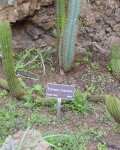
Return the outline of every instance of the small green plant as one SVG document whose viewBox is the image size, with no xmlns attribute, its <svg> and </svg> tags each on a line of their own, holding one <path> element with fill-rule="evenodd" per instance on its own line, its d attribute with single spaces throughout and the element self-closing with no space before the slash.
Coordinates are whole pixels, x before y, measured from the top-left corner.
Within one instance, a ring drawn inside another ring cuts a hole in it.
<svg viewBox="0 0 120 150">
<path fill-rule="evenodd" d="M 83 93 L 77 92 L 76 92 L 74 100 L 70 101 L 64 101 L 62 107 L 63 109 L 67 109 L 73 111 L 75 113 L 81 113 L 87 115 L 90 110 L 92 107 L 92 106 L 87 100 L 87 93 L 81 94 Z"/>
<path fill-rule="evenodd" d="M 0 97 L 5 97 L 6 96 L 8 92 L 5 90 L 4 90 L 0 92 Z"/>
<path fill-rule="evenodd" d="M 93 69 L 98 69 L 100 66 L 98 62 L 92 62 L 91 65 Z"/>
<path fill-rule="evenodd" d="M 83 64 L 83 62 L 79 59 L 77 59 L 75 65 L 75 66 L 79 66 Z"/>
<path fill-rule="evenodd" d="M 89 61 L 89 57 L 87 55 L 83 57 L 83 62 L 88 62 Z"/>
<path fill-rule="evenodd" d="M 88 62 L 89 62 L 89 57 L 92 57 L 92 52 L 90 51 L 88 51 L 85 56 L 84 55 L 80 61 L 79 57 L 76 61 L 75 65 L 77 66 L 82 65 Z"/>
<path fill-rule="evenodd" d="M 82 150 L 86 150 L 85 145 L 84 143 L 83 145 L 83 141 L 85 142 L 84 140 L 86 139 L 78 133 L 79 134 L 70 133 L 68 134 L 61 134 L 60 136 L 60 134 L 53 136 L 52 135 L 46 136 L 44 136 L 48 138 L 45 138 L 48 142 L 49 143 L 51 144 L 51 149 L 54 150 L 68 150 L 66 149 L 74 150 L 78 150 L 76 149 Z M 53 146 L 54 145 L 56 146 Z"/>
<path fill-rule="evenodd" d="M 28 122 L 31 124 L 42 126 L 44 126 L 48 123 L 49 119 L 44 115 L 36 114 L 37 113 L 32 113 L 31 116 L 28 117 Z"/>
<path fill-rule="evenodd" d="M 90 51 L 87 51 L 87 55 L 88 57 L 92 57 L 92 51 L 88 50 Z"/>
<path fill-rule="evenodd" d="M 92 83 L 90 86 L 86 85 L 85 87 L 88 93 L 89 92 L 94 92 L 95 88 L 95 87 Z"/>
<path fill-rule="evenodd" d="M 30 70 L 32 69 L 41 68 L 42 72 L 43 72 L 43 76 L 44 76 L 46 72 L 46 68 L 45 65 L 46 63 L 50 65 L 51 66 L 53 66 L 53 62 L 51 58 L 51 54 L 52 48 L 50 47 L 44 52 L 40 52 L 39 50 L 35 49 L 31 48 L 33 49 L 26 50 L 23 52 L 19 54 L 17 52 L 16 57 L 16 58 L 20 60 L 16 62 L 15 68 L 15 72 L 16 72 L 18 76 L 23 76 L 21 77 L 32 79 L 34 80 L 38 80 L 39 78 L 40 77 L 31 71 Z M 23 74 L 21 73 L 27 74 L 31 76 L 34 76 L 32 77 L 27 77 L 29 76 L 26 77 L 21 75 Z"/>
<path fill-rule="evenodd" d="M 108 122 L 109 120 L 111 122 L 113 120 L 111 116 L 108 112 L 106 112 L 102 115 L 102 119 L 101 117 L 102 121 Z"/>
<path fill-rule="evenodd" d="M 50 133 L 47 133 L 48 135 L 49 136 L 45 135 L 46 138 L 45 139 L 50 143 L 56 146 L 57 148 L 51 146 L 51 149 L 55 150 L 59 149 L 60 150 L 87 150 L 87 146 L 86 145 L 89 140 L 90 142 L 96 140 L 96 139 L 101 137 L 105 135 L 105 132 L 100 130 L 101 131 L 97 131 L 97 130 L 93 128 L 89 128 L 86 124 L 82 124 L 84 125 L 78 129 L 77 132 L 72 132 L 68 130 L 69 131 L 63 131 L 62 134 L 54 135 Z"/>
<path fill-rule="evenodd" d="M 106 144 L 103 144 L 99 143 L 98 146 L 98 150 L 107 150 Z"/>
<path fill-rule="evenodd" d="M 27 102 L 21 101 L 19 103 L 15 104 L 15 100 L 9 98 L 6 104 L 5 103 L 3 107 L 4 108 L 0 107 L 0 146 L 2 145 L 6 137 L 9 135 L 15 134 L 19 129 L 25 129 L 29 126 L 36 126 L 43 127 L 47 126 L 49 122 L 49 118 L 45 115 L 42 115 L 40 111 L 40 107 L 39 109 L 30 107 L 26 107 L 24 104 Z M 30 102 L 32 105 L 33 106 L 34 104 Z M 28 113 L 25 112 L 27 111 Z"/>
<path fill-rule="evenodd" d="M 38 94 L 42 95 L 40 96 L 45 96 L 45 92 L 43 87 L 41 85 L 37 84 L 35 86 L 34 84 L 34 89 L 37 93 Z"/>
</svg>

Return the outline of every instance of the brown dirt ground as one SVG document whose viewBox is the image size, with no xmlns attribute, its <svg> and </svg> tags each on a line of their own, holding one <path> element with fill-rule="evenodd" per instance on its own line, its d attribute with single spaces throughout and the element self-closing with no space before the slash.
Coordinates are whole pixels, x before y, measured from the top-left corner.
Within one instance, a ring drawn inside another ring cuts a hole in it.
<svg viewBox="0 0 120 150">
<path fill-rule="evenodd" d="M 88 90 L 86 86 L 90 87 L 89 86 L 93 85 L 94 89 L 94 90 L 89 92 L 95 93 L 106 94 L 114 93 L 120 96 L 120 82 L 108 72 L 106 68 L 106 64 L 108 59 L 108 57 L 104 56 L 104 55 L 94 51 L 92 55 L 92 57 L 89 57 L 89 61 L 77 66 L 74 68 L 68 73 L 64 73 L 61 75 L 56 71 L 51 71 L 51 67 L 47 63 L 46 66 L 46 73 L 45 77 L 42 77 L 42 74 L 40 69 L 36 69 L 32 71 L 36 74 L 39 75 L 40 79 L 39 81 L 34 81 L 27 79 L 25 81 L 27 85 L 27 86 L 32 87 L 35 83 L 40 84 L 46 87 L 47 83 L 55 83 L 74 84 L 77 90 L 84 92 Z M 49 124 L 48 126 L 39 128 L 40 130 L 49 132 L 54 131 L 52 132 L 57 133 L 65 129 L 69 129 L 69 131 L 76 131 L 77 133 L 78 128 L 79 128 L 83 127 L 85 122 L 87 124 L 89 128 L 94 128 L 98 130 L 103 129 L 101 130 L 106 132 L 106 134 L 101 140 L 108 143 L 108 145 L 115 145 L 115 146 L 120 148 L 120 133 L 114 128 L 113 127 L 114 121 L 109 122 L 101 120 L 101 116 L 106 112 L 106 108 L 101 104 L 92 103 L 95 108 L 95 110 L 91 110 L 89 114 L 89 116 L 74 114 L 71 112 L 61 111 L 61 116 L 62 120 L 59 124 L 53 125 Z M 88 146 L 88 150 L 97 150 L 97 145 L 98 141 L 96 139 L 96 141 L 88 143 L 87 148 Z M 55 119 L 55 113 L 49 112 L 49 110 L 42 108 L 40 112 L 40 113 L 44 114 L 48 117 L 54 117 Z M 85 54 L 77 54 L 75 58 L 75 64 L 80 60 L 82 60 Z M 57 54 L 53 54 L 52 59 L 54 63 L 54 68 L 57 68 L 56 55 Z M 97 62 L 99 63 L 99 67 L 97 69 L 91 66 L 92 61 L 93 62 Z M 0 73 L 3 78 L 4 74 L 2 68 L 2 64 L 0 64 Z M 108 147 L 108 150 L 113 150 L 116 148 L 112 148 Z M 5 102 L 8 99 L 4 99 Z M 8 97 L 9 98 L 10 94 Z"/>
</svg>

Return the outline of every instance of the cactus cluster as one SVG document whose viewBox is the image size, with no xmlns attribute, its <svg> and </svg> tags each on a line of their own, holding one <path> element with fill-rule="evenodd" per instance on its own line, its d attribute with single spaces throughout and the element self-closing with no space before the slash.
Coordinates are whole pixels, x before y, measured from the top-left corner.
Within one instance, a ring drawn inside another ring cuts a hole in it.
<svg viewBox="0 0 120 150">
<path fill-rule="evenodd" d="M 120 80 L 120 46 L 118 45 L 114 45 L 112 46 L 111 55 L 111 67 L 113 75 L 119 80 Z"/>
<path fill-rule="evenodd" d="M 108 111 L 117 123 L 120 124 L 120 100 L 117 96 L 113 95 L 108 95 L 106 98 L 106 106 L 108 110 Z"/>
<path fill-rule="evenodd" d="M 10 91 L 14 97 L 19 98 L 17 99 L 22 99 L 22 95 L 23 96 L 25 92 L 24 91 L 20 86 L 17 80 L 15 75 L 14 64 L 13 60 L 12 43 L 12 34 L 10 25 L 9 21 L 1 21 L 0 24 L 0 43 L 2 50 L 2 57 L 4 69 L 7 80 L 7 81 Z M 5 82 L 2 79 L 0 82 L 1 82 L 3 86 L 6 86 Z"/>
</svg>

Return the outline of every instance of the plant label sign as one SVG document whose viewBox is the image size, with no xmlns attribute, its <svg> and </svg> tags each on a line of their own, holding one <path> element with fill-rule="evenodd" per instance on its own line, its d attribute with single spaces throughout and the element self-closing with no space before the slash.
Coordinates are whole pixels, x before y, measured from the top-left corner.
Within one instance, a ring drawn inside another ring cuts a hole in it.
<svg viewBox="0 0 120 150">
<path fill-rule="evenodd" d="M 56 98 L 58 100 L 57 103 L 57 121 L 60 121 L 61 104 L 61 99 L 67 99 L 71 100 L 74 99 L 74 95 L 75 87 L 72 85 L 57 84 L 48 83 L 47 86 L 46 93 L 46 97 L 51 98 Z"/>
<path fill-rule="evenodd" d="M 72 85 L 57 84 L 48 83 L 47 86 L 46 93 L 46 97 L 53 98 L 67 99 L 71 100 L 74 99 L 74 95 L 75 87 Z"/>
</svg>

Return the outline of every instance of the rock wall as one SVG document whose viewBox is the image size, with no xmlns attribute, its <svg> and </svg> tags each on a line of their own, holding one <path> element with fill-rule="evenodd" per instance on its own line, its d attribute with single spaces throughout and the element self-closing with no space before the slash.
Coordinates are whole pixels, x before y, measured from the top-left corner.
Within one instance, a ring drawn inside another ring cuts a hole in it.
<svg viewBox="0 0 120 150">
<path fill-rule="evenodd" d="M 89 0 L 89 2 L 87 5 L 86 11 L 85 15 L 81 17 L 83 25 L 79 30 L 78 37 L 79 44 L 80 42 L 82 46 L 88 49 L 90 48 L 95 50 L 99 50 L 102 52 L 106 52 L 109 50 L 113 43 L 120 43 L 120 0 L 108 0 L 104 1 L 100 0 Z"/>
<path fill-rule="evenodd" d="M 13 35 L 13 45 L 14 49 L 24 49 L 33 47 L 43 49 L 50 46 L 55 47 L 55 42 L 56 40 L 54 35 L 55 29 L 55 0 L 14 0 L 12 4 L 10 5 L 6 3 L 7 4 L 2 4 L 0 7 L 0 20 L 7 19 L 12 23 Z M 104 1 L 100 0 L 84 0 L 83 7 L 83 9 L 80 15 L 79 22 L 78 39 L 77 37 L 76 44 L 76 50 L 80 51 L 83 50 L 89 50 L 91 49 L 98 50 L 105 53 L 109 52 L 110 48 L 113 43 L 120 43 L 120 0 L 108 0 Z"/>
</svg>

